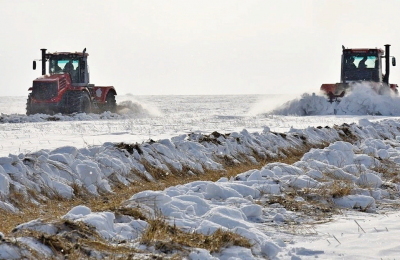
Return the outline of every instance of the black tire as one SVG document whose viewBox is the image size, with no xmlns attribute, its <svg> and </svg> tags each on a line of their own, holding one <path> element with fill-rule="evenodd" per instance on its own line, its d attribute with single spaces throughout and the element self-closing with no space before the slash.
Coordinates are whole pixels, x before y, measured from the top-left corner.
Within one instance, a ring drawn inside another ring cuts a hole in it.
<svg viewBox="0 0 400 260">
<path fill-rule="evenodd" d="M 26 105 L 26 115 L 32 115 L 37 113 L 37 111 L 33 108 L 31 98 L 31 94 L 29 94 L 28 97 Z"/>
<path fill-rule="evenodd" d="M 117 112 L 116 111 L 116 101 L 115 94 L 112 92 L 108 92 L 106 98 L 106 102 L 102 108 L 103 111 L 101 112 L 109 111 L 113 113 Z"/>
<path fill-rule="evenodd" d="M 68 114 L 72 112 L 70 112 L 70 108 L 71 104 L 70 103 L 72 98 L 73 98 L 71 93 L 73 92 L 69 91 L 66 91 L 68 92 L 64 93 L 60 104 L 59 111 L 59 112 L 63 114 Z"/>
<path fill-rule="evenodd" d="M 82 92 L 77 92 L 79 93 L 77 99 L 78 104 L 77 108 L 77 112 L 80 113 L 87 113 L 87 114 L 91 112 L 91 103 L 89 95 L 87 92 L 81 91 Z"/>
<path fill-rule="evenodd" d="M 70 91 L 65 94 L 64 101 L 63 109 L 64 113 L 90 113 L 91 111 L 91 103 L 90 98 L 88 93 L 84 91 Z"/>
</svg>

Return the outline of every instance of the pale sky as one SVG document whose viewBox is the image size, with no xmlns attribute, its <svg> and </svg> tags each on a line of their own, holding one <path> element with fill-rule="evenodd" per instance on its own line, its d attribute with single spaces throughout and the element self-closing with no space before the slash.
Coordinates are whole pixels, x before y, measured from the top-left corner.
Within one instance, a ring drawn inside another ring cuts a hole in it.
<svg viewBox="0 0 400 260">
<path fill-rule="evenodd" d="M 384 48 L 384 44 L 392 44 L 391 54 L 399 59 L 399 67 L 391 67 L 390 82 L 400 84 L 400 34 L 397 29 L 400 22 L 400 1 L 396 0 L 324 0 L 266 0 L 262 1 L 248 0 L 220 0 L 204 1 L 178 0 L 158 1 L 148 0 L 138 1 L 70 0 L 66 1 L 54 0 L 0 0 L 0 78 L 1 96 L 27 96 L 32 80 L 41 75 L 41 70 L 32 71 L 32 61 L 41 57 L 40 49 L 45 47 L 49 51 L 81 51 L 86 47 L 89 54 L 90 78 L 95 85 L 113 85 L 119 94 L 150 95 L 248 94 L 276 94 L 318 92 L 322 83 L 335 83 L 340 81 L 340 57 L 342 44 L 348 47 Z"/>
</svg>

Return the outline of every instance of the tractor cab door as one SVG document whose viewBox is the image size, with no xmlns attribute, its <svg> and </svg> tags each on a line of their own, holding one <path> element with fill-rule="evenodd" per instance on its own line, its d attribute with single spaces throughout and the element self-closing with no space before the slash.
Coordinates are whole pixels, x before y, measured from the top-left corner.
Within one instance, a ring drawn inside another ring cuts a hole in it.
<svg viewBox="0 0 400 260">
<path fill-rule="evenodd" d="M 87 86 L 89 83 L 89 76 L 87 62 L 85 58 L 79 57 L 81 58 L 75 58 L 75 60 L 73 60 L 74 68 L 70 73 L 73 85 L 78 86 Z"/>
<path fill-rule="evenodd" d="M 80 58 L 79 61 L 79 66 L 77 69 L 79 76 L 78 82 L 77 83 L 88 85 L 89 85 L 89 68 L 87 64 L 87 59 L 85 58 Z"/>
<path fill-rule="evenodd" d="M 73 83 L 84 83 L 84 76 L 85 68 L 85 64 L 82 60 L 82 58 L 79 58 L 78 63 L 78 65 L 76 69 L 75 82 L 73 79 Z"/>
</svg>

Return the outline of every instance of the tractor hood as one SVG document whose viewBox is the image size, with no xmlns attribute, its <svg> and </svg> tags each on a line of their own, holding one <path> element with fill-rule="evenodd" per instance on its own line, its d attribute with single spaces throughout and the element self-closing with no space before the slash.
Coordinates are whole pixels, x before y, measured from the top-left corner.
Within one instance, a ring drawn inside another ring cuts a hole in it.
<svg viewBox="0 0 400 260">
<path fill-rule="evenodd" d="M 59 88 L 60 89 L 67 87 L 66 86 L 71 84 L 71 80 L 70 75 L 66 73 L 67 74 L 60 74 L 46 75 L 36 78 L 38 79 L 33 80 L 33 84 L 31 88 L 29 88 L 29 90 L 33 90 L 33 86 L 34 86 L 39 83 L 46 84 L 55 84 L 58 86 L 57 89 Z"/>
<path fill-rule="evenodd" d="M 33 81 L 48 82 L 52 82 L 57 81 L 63 79 L 69 79 L 69 75 L 67 74 L 55 74 L 51 75 L 46 75 L 39 77 Z"/>
</svg>

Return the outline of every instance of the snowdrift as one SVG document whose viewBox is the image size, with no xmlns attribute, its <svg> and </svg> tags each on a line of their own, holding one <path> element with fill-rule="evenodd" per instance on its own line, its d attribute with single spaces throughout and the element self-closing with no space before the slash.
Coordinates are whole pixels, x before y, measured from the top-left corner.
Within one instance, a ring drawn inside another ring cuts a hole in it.
<svg viewBox="0 0 400 260">
<path fill-rule="evenodd" d="M 112 113 L 108 111 L 100 114 L 87 113 L 76 113 L 68 115 L 62 115 L 61 113 L 53 115 L 43 114 L 36 114 L 28 116 L 24 114 L 0 114 L 0 123 L 22 123 L 35 122 L 58 121 L 84 121 L 107 120 L 118 120 L 137 118 L 150 118 L 155 116 L 159 116 L 162 114 L 157 109 L 136 101 L 130 100 L 123 100 L 117 104 L 117 113 Z"/>
<path fill-rule="evenodd" d="M 281 106 L 268 112 L 268 114 L 281 115 L 295 115 L 299 116 L 312 115 L 372 115 L 395 116 L 400 116 L 400 97 L 390 92 L 379 94 L 375 91 L 367 84 L 356 84 L 352 90 L 348 91 L 345 97 L 341 98 L 341 102 L 328 103 L 326 96 L 306 93 L 299 98 L 287 102 Z"/>
<path fill-rule="evenodd" d="M 20 209 L 10 200 L 15 191 L 36 203 L 41 203 L 27 194 L 38 193 L 50 199 L 54 196 L 70 199 L 74 197 L 73 186 L 80 186 L 97 196 L 111 191 L 116 183 L 128 184 L 141 180 L 140 175 L 154 181 L 148 166 L 167 175 L 176 172 L 187 174 L 200 174 L 208 169 L 224 171 L 224 161 L 234 165 L 238 163 L 285 156 L 284 150 L 327 142 L 332 144 L 322 149 L 312 149 L 303 156 L 301 160 L 291 165 L 276 162 L 265 165 L 262 169 L 242 173 L 231 179 L 223 178 L 216 182 L 199 181 L 168 188 L 162 191 L 146 191 L 135 194 L 123 204 L 125 208 L 139 208 L 149 219 L 161 213 L 171 224 L 189 232 L 209 234 L 219 229 L 230 230 L 245 237 L 253 244 L 252 248 L 231 247 L 215 254 L 203 249 L 189 248 L 189 259 L 227 259 L 231 257 L 241 259 L 300 259 L 305 256 L 315 258 L 342 259 L 348 252 L 341 252 L 339 247 L 329 251 L 301 247 L 296 244 L 296 236 L 280 232 L 281 228 L 289 223 L 308 224 L 324 205 L 378 213 L 379 205 L 398 200 L 400 187 L 396 174 L 384 174 L 379 170 L 388 166 L 382 162 L 389 162 L 396 170 L 400 165 L 400 121 L 389 120 L 374 123 L 364 119 L 358 124 L 321 128 L 292 129 L 286 134 L 271 133 L 267 127 L 260 133 L 250 133 L 246 130 L 224 135 L 216 132 L 210 135 L 196 133 L 140 144 L 123 144 L 107 143 L 101 146 L 79 149 L 64 146 L 54 150 L 43 150 L 29 154 L 12 155 L 0 158 L 0 207 L 8 211 L 18 213 Z M 33 256 L 25 248 L 34 252 L 38 259 L 61 256 L 62 251 L 55 251 L 48 245 L 23 233 L 30 230 L 49 236 L 62 236 L 66 234 L 65 223 L 83 223 L 95 229 L 101 238 L 111 244 L 128 243 L 135 248 L 159 254 L 154 247 L 145 247 L 137 242 L 148 223 L 130 216 L 121 217 L 112 212 L 93 212 L 87 206 L 78 206 L 69 211 L 59 222 L 47 223 L 41 220 L 36 220 L 17 226 L 14 232 L 18 239 L 5 237 L 0 245 L 0 258 L 18 259 Z M 294 191 L 297 196 L 293 198 L 304 209 L 310 209 L 313 214 L 304 214 L 285 208 L 283 204 L 270 202 L 270 198 L 287 198 L 287 191 Z M 370 251 L 358 256 L 362 258 L 379 256 L 396 257 L 396 244 L 386 244 L 385 255 L 377 255 Z M 90 257 L 99 258 L 110 257 L 109 253 L 86 248 Z M 388 230 L 386 235 L 398 240 L 398 233 L 392 233 Z M 332 188 L 339 183 L 340 193 L 333 193 Z M 341 185 L 348 185 L 345 194 Z M 329 237 L 328 242 L 333 244 L 333 237 Z"/>
</svg>

